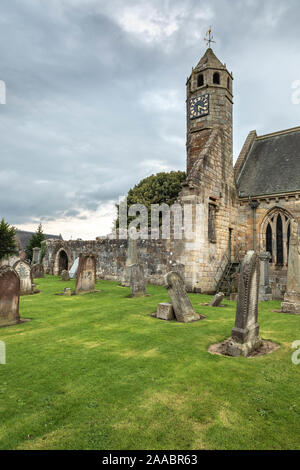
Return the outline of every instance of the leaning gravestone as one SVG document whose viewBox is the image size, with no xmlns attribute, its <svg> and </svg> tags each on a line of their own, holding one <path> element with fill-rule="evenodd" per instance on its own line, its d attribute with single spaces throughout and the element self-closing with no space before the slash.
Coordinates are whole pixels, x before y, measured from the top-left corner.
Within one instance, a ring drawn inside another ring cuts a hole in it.
<svg viewBox="0 0 300 470">
<path fill-rule="evenodd" d="M 25 261 L 20 260 L 15 263 L 13 267 L 19 276 L 20 280 L 20 295 L 29 295 L 33 293 L 33 286 L 32 288 L 33 281 L 30 264 Z"/>
<path fill-rule="evenodd" d="M 61 280 L 64 281 L 68 281 L 70 280 L 70 276 L 68 271 L 67 270 L 63 270 L 61 273 Z"/>
<path fill-rule="evenodd" d="M 287 313 L 300 314 L 300 249 L 299 228 L 298 223 L 294 218 L 290 223 L 290 231 L 289 258 L 288 262 L 287 285 L 286 292 L 284 296 L 284 300 L 281 306 L 283 313 Z"/>
<path fill-rule="evenodd" d="M 40 263 L 41 252 L 41 248 L 39 247 L 35 247 L 33 248 L 32 265 L 39 263 Z"/>
<path fill-rule="evenodd" d="M 185 289 L 184 282 L 182 278 L 178 272 L 171 271 L 164 276 L 165 284 L 168 291 L 177 321 L 185 323 L 196 321 L 201 319 L 200 315 L 195 312 L 188 296 Z"/>
<path fill-rule="evenodd" d="M 16 324 L 20 322 L 19 307 L 20 285 L 20 280 L 18 275 L 14 269 L 8 266 L 0 267 L 0 327 Z"/>
<path fill-rule="evenodd" d="M 77 274 L 78 267 L 79 261 L 79 257 L 77 257 L 74 262 L 69 272 L 69 275 L 71 279 L 75 278 Z"/>
<path fill-rule="evenodd" d="M 216 294 L 210 303 L 209 306 L 214 307 L 219 307 L 221 303 L 224 298 L 224 293 L 220 292 Z"/>
<path fill-rule="evenodd" d="M 129 266 L 129 274 L 130 284 L 131 296 L 134 297 L 138 297 L 145 296 L 146 294 L 146 287 L 143 266 L 140 264 L 133 264 Z"/>
<path fill-rule="evenodd" d="M 32 278 L 34 279 L 39 278 L 44 278 L 44 269 L 42 264 L 38 263 L 37 263 L 33 265 L 31 270 L 32 274 Z"/>
<path fill-rule="evenodd" d="M 130 266 L 138 264 L 137 247 L 137 241 L 135 238 L 132 230 L 128 230 L 128 239 L 127 254 L 126 261 L 122 278 L 121 282 L 121 286 L 125 287 L 129 287 L 130 285 Z"/>
<path fill-rule="evenodd" d="M 259 253 L 260 265 L 260 274 L 259 295 L 258 300 L 261 301 L 267 301 L 272 300 L 272 290 L 270 286 L 269 273 L 269 267 L 271 256 L 269 252 L 261 252 Z"/>
<path fill-rule="evenodd" d="M 258 335 L 259 331 L 258 318 L 258 298 L 260 271 L 259 259 L 257 255 L 254 251 L 248 251 L 242 262 L 238 288 L 238 295 L 236 313 L 235 325 L 232 331 L 232 338 L 227 342 L 226 349 L 226 353 L 231 356 L 247 356 L 260 347 L 262 342 Z"/>
<path fill-rule="evenodd" d="M 96 261 L 95 256 L 91 254 L 85 255 L 81 254 L 79 258 L 79 262 L 78 266 L 77 277 L 75 292 L 77 294 L 87 292 L 92 292 L 95 290 L 96 274 Z"/>
</svg>

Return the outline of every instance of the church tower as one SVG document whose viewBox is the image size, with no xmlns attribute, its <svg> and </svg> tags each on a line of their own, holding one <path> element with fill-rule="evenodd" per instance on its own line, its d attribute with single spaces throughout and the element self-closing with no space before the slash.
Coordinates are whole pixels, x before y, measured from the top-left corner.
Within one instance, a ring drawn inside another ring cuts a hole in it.
<svg viewBox="0 0 300 470">
<path fill-rule="evenodd" d="M 233 167 L 233 137 L 232 126 L 233 96 L 232 92 L 233 76 L 216 56 L 210 46 L 187 80 L 187 179 L 180 196 L 182 206 L 193 206 L 192 219 L 187 224 L 192 228 L 193 236 L 185 239 L 181 261 L 185 266 L 185 277 L 188 291 L 212 293 L 217 289 L 218 280 L 231 256 L 234 232 L 234 223 L 236 216 L 236 190 Z"/>
</svg>

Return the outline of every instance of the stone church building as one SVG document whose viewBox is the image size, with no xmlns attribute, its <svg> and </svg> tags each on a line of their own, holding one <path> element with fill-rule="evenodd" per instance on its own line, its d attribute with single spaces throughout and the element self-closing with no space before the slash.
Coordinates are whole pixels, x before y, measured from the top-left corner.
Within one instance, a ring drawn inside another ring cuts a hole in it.
<svg viewBox="0 0 300 470">
<path fill-rule="evenodd" d="M 293 217 L 300 222 L 300 127 L 260 136 L 253 130 L 249 134 L 234 166 L 233 161 L 233 76 L 209 47 L 188 78 L 186 86 L 187 94 L 187 179 L 178 198 L 182 205 L 190 205 L 199 209 L 200 221 L 193 212 L 193 223 L 194 239 L 182 240 L 139 240 L 139 253 L 149 282 L 161 284 L 165 273 L 175 264 L 183 266 L 187 290 L 191 292 L 213 293 L 226 285 L 232 287 L 233 274 L 247 250 L 266 251 L 270 252 L 270 269 L 273 298 L 282 298 L 286 283 L 289 245 L 290 221 Z M 62 268 L 70 267 L 81 251 L 93 251 L 97 257 L 97 274 L 99 278 L 120 280 L 125 265 L 127 240 L 96 239 L 92 241 L 77 241 L 47 240 L 44 265 L 48 273 L 59 274 Z"/>
</svg>

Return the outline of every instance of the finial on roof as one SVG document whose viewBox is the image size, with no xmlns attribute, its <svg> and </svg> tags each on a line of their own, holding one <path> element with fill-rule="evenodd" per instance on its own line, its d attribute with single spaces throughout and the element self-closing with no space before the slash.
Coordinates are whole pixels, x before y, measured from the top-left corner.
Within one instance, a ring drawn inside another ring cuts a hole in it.
<svg viewBox="0 0 300 470">
<path fill-rule="evenodd" d="M 211 25 L 209 29 L 206 33 L 206 38 L 205 36 L 204 41 L 206 41 L 209 48 L 211 47 L 211 43 L 215 43 L 214 38 L 212 34 L 212 27 Z"/>
</svg>

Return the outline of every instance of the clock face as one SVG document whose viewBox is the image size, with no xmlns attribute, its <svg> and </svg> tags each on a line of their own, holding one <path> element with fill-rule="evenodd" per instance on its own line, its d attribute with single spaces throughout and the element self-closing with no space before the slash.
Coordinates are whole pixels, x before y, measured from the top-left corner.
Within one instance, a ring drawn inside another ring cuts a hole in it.
<svg viewBox="0 0 300 470">
<path fill-rule="evenodd" d="M 208 115 L 209 113 L 209 94 L 203 94 L 196 97 L 190 98 L 189 107 L 189 115 L 190 119 L 193 119 Z"/>
</svg>

